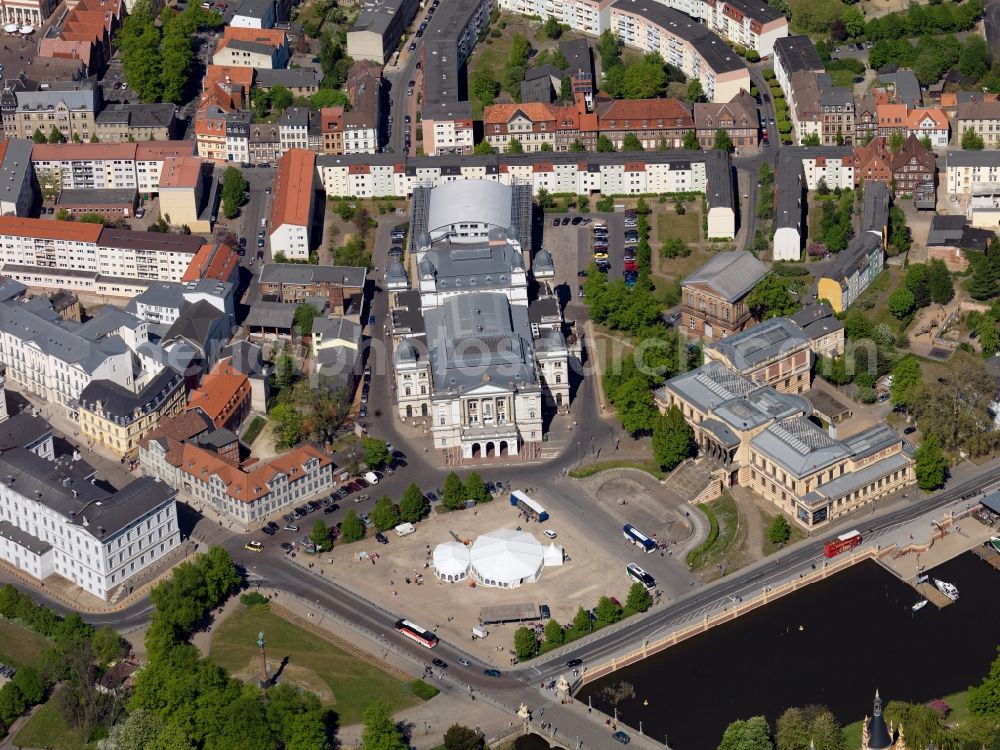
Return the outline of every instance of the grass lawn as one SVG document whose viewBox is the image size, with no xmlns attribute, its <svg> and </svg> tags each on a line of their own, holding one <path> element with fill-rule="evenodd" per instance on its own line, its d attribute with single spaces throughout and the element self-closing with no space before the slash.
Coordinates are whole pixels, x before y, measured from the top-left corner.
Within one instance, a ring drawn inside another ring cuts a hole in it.
<svg viewBox="0 0 1000 750">
<path fill-rule="evenodd" d="M 851 88 L 853 87 L 856 74 L 851 71 L 843 69 L 835 69 L 827 71 L 830 76 L 831 80 L 833 86 Z"/>
<path fill-rule="evenodd" d="M 672 204 L 668 204 L 662 208 L 653 208 L 656 215 L 656 232 L 657 252 L 664 239 L 671 237 L 677 237 L 690 245 L 698 242 L 702 239 L 701 232 L 701 218 L 699 212 L 690 208 L 697 204 L 684 204 L 686 211 L 683 215 L 676 215 Z"/>
<path fill-rule="evenodd" d="M 633 468 L 644 471 L 659 479 L 663 479 L 665 475 L 658 465 L 652 461 L 643 461 L 615 460 L 613 461 L 604 461 L 586 465 L 568 472 L 570 477 L 577 478 L 585 478 L 606 470 L 617 468 Z"/>
<path fill-rule="evenodd" d="M 762 543 L 762 550 L 765 557 L 776 552 L 782 548 L 770 541 L 768 537 L 768 530 L 773 520 L 777 516 L 766 513 L 761 509 L 757 509 L 761 516 L 761 520 L 764 531 Z M 791 545 L 806 538 L 805 532 L 794 522 L 789 522 L 791 529 L 791 535 L 786 545 Z"/>
<path fill-rule="evenodd" d="M 899 332 L 902 328 L 902 323 L 888 310 L 888 299 L 891 293 L 904 283 L 905 271 L 901 266 L 886 266 L 885 270 L 874 281 L 854 305 L 874 324 L 885 323 L 893 332 Z"/>
<path fill-rule="evenodd" d="M 96 746 L 85 742 L 85 736 L 83 731 L 69 726 L 56 706 L 54 697 L 40 707 L 14 738 L 13 744 L 19 747 L 49 748 L 51 750 L 85 750 Z"/>
<path fill-rule="evenodd" d="M 209 659 L 238 677 L 247 678 L 259 671 L 259 651 L 257 645 L 257 633 L 265 633 L 270 664 L 274 667 L 287 658 L 282 677 L 302 688 L 316 693 L 323 703 L 336 710 L 341 726 L 360 723 L 364 709 L 378 698 L 387 702 L 396 711 L 419 702 L 406 684 L 324 640 L 274 615 L 265 606 L 240 609 L 222 623 L 213 635 Z"/>
<path fill-rule="evenodd" d="M 688 557 L 688 562 L 693 569 L 716 563 L 729 552 L 740 526 L 739 520 L 740 514 L 736 502 L 728 492 L 724 492 L 720 497 L 701 506 L 711 512 L 718 521 L 718 534 L 714 541 L 706 547 L 693 550 Z"/>
<path fill-rule="evenodd" d="M 25 666 L 40 668 L 42 652 L 51 646 L 50 642 L 45 638 L 14 623 L 0 618 L 0 662 L 17 668 Z"/>
</svg>

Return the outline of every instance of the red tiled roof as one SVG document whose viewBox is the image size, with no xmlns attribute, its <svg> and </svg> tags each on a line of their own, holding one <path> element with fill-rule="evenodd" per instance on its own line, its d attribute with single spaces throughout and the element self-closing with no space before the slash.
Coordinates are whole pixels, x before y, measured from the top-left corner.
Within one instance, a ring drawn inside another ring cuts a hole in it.
<svg viewBox="0 0 1000 750">
<path fill-rule="evenodd" d="M 311 193 L 315 176 L 315 153 L 309 150 L 292 148 L 285 152 L 278 162 L 274 188 L 274 197 L 271 216 L 271 233 L 284 224 L 307 226 L 310 220 Z"/>
<path fill-rule="evenodd" d="M 2 216 L 0 220 L 0 236 L 5 235 L 97 243 L 103 230 L 102 225 L 79 222 L 66 222 L 29 218 Z"/>
<path fill-rule="evenodd" d="M 192 391 L 189 395 L 186 410 L 191 411 L 195 409 L 199 409 L 214 421 L 218 420 L 227 406 L 243 389 L 249 395 L 249 378 L 227 362 L 219 362 L 210 373 L 206 375 L 200 387 Z"/>
<path fill-rule="evenodd" d="M 195 255 L 182 278 L 183 282 L 194 281 L 207 278 L 222 281 L 227 281 L 231 278 L 233 270 L 239 264 L 239 255 L 224 243 L 219 243 L 216 247 L 211 244 L 204 244 Z"/>
<path fill-rule="evenodd" d="M 673 97 L 663 99 L 637 100 L 616 100 L 599 105 L 597 110 L 600 129 L 608 127 L 608 121 L 615 121 L 614 129 L 625 127 L 622 123 L 629 122 L 628 128 L 641 127 L 643 121 L 648 121 L 647 127 L 693 127 L 694 122 L 692 114 L 683 103 Z"/>
</svg>

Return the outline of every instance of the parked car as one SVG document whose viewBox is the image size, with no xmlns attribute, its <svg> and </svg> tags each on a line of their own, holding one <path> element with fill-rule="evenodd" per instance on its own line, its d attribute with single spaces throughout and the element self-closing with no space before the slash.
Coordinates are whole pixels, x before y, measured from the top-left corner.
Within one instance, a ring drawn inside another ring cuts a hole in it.
<svg viewBox="0 0 1000 750">
<path fill-rule="evenodd" d="M 295 524 L 286 524 L 283 530 L 289 531 L 296 534 L 299 530 L 299 526 Z"/>
<path fill-rule="evenodd" d="M 370 518 L 367 514 L 361 514 L 360 518 L 366 527 L 372 526 L 372 522 Z"/>
<path fill-rule="evenodd" d="M 623 731 L 616 731 L 612 736 L 615 740 L 624 745 L 630 744 L 630 736 Z"/>
<path fill-rule="evenodd" d="M 554 218 L 552 222 L 552 226 L 559 226 L 560 224 L 560 220 L 557 216 L 556 218 Z"/>
<path fill-rule="evenodd" d="M 288 542 L 282 542 L 280 546 L 283 550 L 287 552 L 291 552 L 294 548 L 292 544 Z"/>
<path fill-rule="evenodd" d="M 557 539 L 557 532 L 551 529 L 547 529 L 543 531 L 544 536 L 545 536 L 551 540 Z"/>
<path fill-rule="evenodd" d="M 275 535 L 275 531 L 269 527 L 266 526 L 261 529 L 261 532 L 269 536 Z"/>
<path fill-rule="evenodd" d="M 383 533 L 379 532 L 375 536 L 376 541 L 380 544 L 384 545 L 389 543 L 387 537 Z"/>
<path fill-rule="evenodd" d="M 582 218 L 580 216 L 576 216 L 571 219 L 571 224 L 575 226 L 580 224 L 582 222 Z"/>
</svg>

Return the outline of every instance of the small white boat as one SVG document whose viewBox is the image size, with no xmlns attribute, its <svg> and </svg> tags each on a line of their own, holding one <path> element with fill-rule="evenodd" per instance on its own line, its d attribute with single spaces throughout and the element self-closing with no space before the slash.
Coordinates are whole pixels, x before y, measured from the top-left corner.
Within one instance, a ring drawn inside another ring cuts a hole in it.
<svg viewBox="0 0 1000 750">
<path fill-rule="evenodd" d="M 918 611 L 924 607 L 928 604 L 928 599 L 921 599 L 911 606 L 911 610 L 914 612 Z"/>
<path fill-rule="evenodd" d="M 938 579 L 934 579 L 934 584 L 937 589 L 947 597 L 953 601 L 956 601 L 959 597 L 959 591 L 956 586 L 948 582 Z"/>
<path fill-rule="evenodd" d="M 986 544 L 992 547 L 1000 553 L 1000 537 L 991 536 Z"/>
<path fill-rule="evenodd" d="M 916 579 L 916 584 L 926 583 L 929 579 L 930 578 L 926 575 L 919 575 Z"/>
</svg>

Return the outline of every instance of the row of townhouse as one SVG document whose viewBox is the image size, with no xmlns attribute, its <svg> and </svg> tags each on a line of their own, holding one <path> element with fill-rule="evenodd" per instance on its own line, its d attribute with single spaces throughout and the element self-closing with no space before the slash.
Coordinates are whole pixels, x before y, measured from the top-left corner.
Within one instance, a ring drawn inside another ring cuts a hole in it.
<svg viewBox="0 0 1000 750">
<path fill-rule="evenodd" d="M 569 151 L 577 139 L 589 150 L 594 150 L 597 138 L 602 135 L 610 139 L 617 149 L 622 149 L 626 135 L 636 135 L 644 149 L 680 148 L 688 132 L 695 132 L 701 145 L 706 148 L 712 148 L 718 130 L 724 130 L 736 147 L 756 146 L 758 142 L 758 115 L 755 100 L 743 90 L 727 103 L 696 103 L 692 108 L 676 99 L 598 101 L 590 111 L 585 97 L 579 95 L 574 105 L 561 105 L 538 102 L 491 105 L 483 109 L 484 138 L 497 152 L 506 153 L 511 139 L 517 139 L 525 152 L 538 152 L 544 149 L 559 152 Z"/>
<path fill-rule="evenodd" d="M 788 35 L 788 19 L 762 0 L 666 0 L 658 4 L 680 11 L 697 20 L 729 42 L 754 50 L 765 57 L 771 54 L 775 41 Z M 500 8 L 525 15 L 544 18 L 553 17 L 573 30 L 596 35 L 611 27 L 611 0 L 573 0 L 558 4 L 550 0 L 501 0 Z"/>
<path fill-rule="evenodd" d="M 31 161 L 40 185 L 48 188 L 68 190 L 112 190 L 133 189 L 146 196 L 159 193 L 165 165 L 169 165 L 174 160 L 193 156 L 193 144 L 189 141 L 154 142 L 34 144 L 31 149 Z"/>
<path fill-rule="evenodd" d="M 959 92 L 959 98 L 956 107 L 956 132 L 959 138 L 967 130 L 973 131 L 982 138 L 986 147 L 995 147 L 1000 145 L 1000 102 L 995 94 L 986 94 L 979 92 Z"/>
<path fill-rule="evenodd" d="M 234 102 L 206 101 L 195 114 L 195 136 L 199 156 L 216 161 L 260 164 L 277 162 L 288 149 L 306 149 L 316 153 L 337 154 L 373 154 L 378 152 L 381 111 L 381 71 L 375 63 L 361 61 L 350 68 L 344 87 L 350 107 L 333 106 L 316 111 L 303 107 L 288 107 L 275 123 L 255 123 L 253 114 Z"/>
<path fill-rule="evenodd" d="M 948 153 L 946 165 L 946 182 L 948 195 L 968 200 L 967 216 L 973 228 L 996 230 L 1000 217 L 1000 151 L 993 150 L 973 151 L 965 151 L 953 150 Z"/>
<path fill-rule="evenodd" d="M 205 243 L 201 237 L 181 234 L 167 234 L 107 228 L 97 225 L 4 216 L 0 218 L 0 261 L 5 275 L 32 287 L 62 288 L 76 292 L 93 291 L 119 296 L 135 294 L 153 281 L 182 281 L 193 259 Z M 121 294 L 99 285 L 101 278 L 116 280 L 126 286 Z"/>
<path fill-rule="evenodd" d="M 550 193 L 622 195 L 689 192 L 705 192 L 708 203 L 709 237 L 732 238 L 735 233 L 734 190 L 730 156 L 722 151 L 691 151 L 675 150 L 663 152 L 603 153 L 555 153 L 478 155 L 447 157 L 406 157 L 390 154 L 316 157 L 316 165 L 320 182 L 327 195 L 362 198 L 411 196 L 415 187 L 464 180 L 492 180 L 507 185 L 518 183 L 530 184 L 535 194 L 544 189 Z"/>
<path fill-rule="evenodd" d="M 0 473 L 6 479 L 0 483 L 0 559 L 40 582 L 55 574 L 106 601 L 142 572 L 164 560 L 181 542 L 176 506 L 176 491 L 164 483 L 144 476 L 116 491 L 105 489 L 105 485 L 95 483 L 96 470 L 77 456 L 56 453 L 51 424 L 24 412 L 4 421 Z"/>
<path fill-rule="evenodd" d="M 322 493 L 328 493 L 334 486 L 334 465 L 329 456 L 313 445 L 302 445 L 276 458 L 247 465 L 240 465 L 237 437 L 230 430 L 215 427 L 211 421 L 194 410 L 180 416 L 162 420 L 161 425 L 140 441 L 140 465 L 146 477 L 154 477 L 198 503 L 209 505 L 219 514 L 246 528 L 289 506 L 298 504 Z"/>
<path fill-rule="evenodd" d="M 940 108 L 921 107 L 920 85 L 910 70 L 881 76 L 873 90 L 857 101 L 851 88 L 833 86 L 811 40 L 805 35 L 781 38 L 774 46 L 774 70 L 776 79 L 786 96 L 796 141 L 800 146 L 811 136 L 818 136 L 820 145 L 826 146 L 865 143 L 875 136 L 889 137 L 895 133 L 905 136 L 913 135 L 919 139 L 927 138 L 933 148 L 948 146 L 950 134 L 948 118 Z"/>
</svg>

